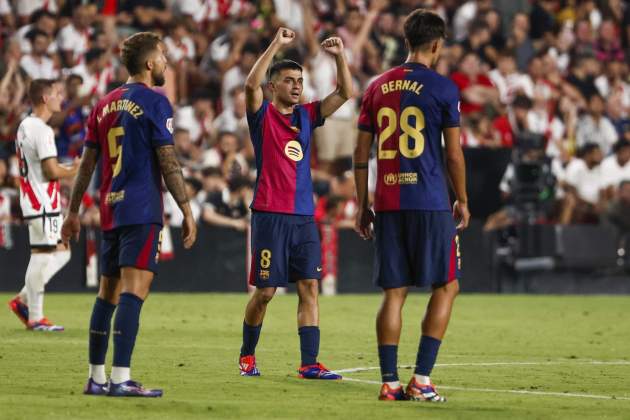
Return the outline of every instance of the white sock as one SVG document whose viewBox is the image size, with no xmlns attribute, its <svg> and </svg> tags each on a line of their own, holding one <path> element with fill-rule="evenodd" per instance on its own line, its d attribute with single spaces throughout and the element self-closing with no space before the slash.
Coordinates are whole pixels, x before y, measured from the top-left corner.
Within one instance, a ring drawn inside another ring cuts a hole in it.
<svg viewBox="0 0 630 420">
<path fill-rule="evenodd" d="M 416 374 L 414 374 L 414 377 L 417 383 L 424 385 L 430 385 L 431 383 L 430 378 L 431 377 L 422 375 Z"/>
<path fill-rule="evenodd" d="M 401 387 L 401 385 L 400 381 L 393 381 L 391 382 L 385 382 L 391 389 L 395 389 Z"/>
<path fill-rule="evenodd" d="M 105 373 L 105 365 L 94 365 L 90 364 L 89 367 L 89 377 L 93 379 L 96 383 L 101 384 L 105 384 L 107 381 Z"/>
<path fill-rule="evenodd" d="M 18 294 L 18 296 L 23 303 L 28 306 L 28 302 L 27 289 L 26 284 Z"/>
<path fill-rule="evenodd" d="M 45 280 L 45 284 L 47 284 L 53 276 L 65 266 L 69 261 L 71 257 L 70 250 L 64 250 L 62 251 L 57 251 L 52 253 L 53 257 L 53 264 L 51 264 L 50 270 L 47 274 L 47 278 Z"/>
<path fill-rule="evenodd" d="M 119 384 L 127 381 L 130 380 L 130 368 L 126 367 L 120 367 L 112 366 L 111 377 L 111 381 L 116 384 Z"/>
<path fill-rule="evenodd" d="M 41 320 L 43 315 L 44 289 L 47 277 L 47 274 L 50 270 L 50 266 L 53 262 L 53 258 L 52 254 L 44 253 L 32 253 L 30 259 L 26 273 L 25 280 L 28 304 L 29 306 L 29 322 L 35 322 Z"/>
</svg>

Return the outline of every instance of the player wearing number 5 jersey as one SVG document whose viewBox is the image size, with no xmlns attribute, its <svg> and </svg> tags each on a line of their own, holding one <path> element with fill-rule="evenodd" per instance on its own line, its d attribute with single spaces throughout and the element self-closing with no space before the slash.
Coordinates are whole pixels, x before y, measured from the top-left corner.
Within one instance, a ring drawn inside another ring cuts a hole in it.
<svg viewBox="0 0 630 420">
<path fill-rule="evenodd" d="M 21 292 L 9 302 L 10 308 L 31 331 L 63 331 L 63 327 L 53 324 L 44 317 L 43 308 L 45 286 L 51 279 L 70 259 L 70 251 L 61 244 L 61 226 L 62 214 L 59 179 L 75 176 L 78 166 L 78 161 L 69 169 L 58 163 L 53 129 L 46 124 L 54 112 L 59 112 L 63 100 L 62 85 L 53 80 L 37 79 L 32 81 L 29 90 L 29 96 L 33 106 L 33 112 L 22 121 L 17 131 L 16 148 L 20 172 L 20 202 L 23 216 L 28 225 L 31 254 L 25 277 L 25 285 Z"/>
<path fill-rule="evenodd" d="M 366 239 L 371 238 L 373 221 L 376 247 L 375 281 L 384 291 L 384 299 L 377 318 L 378 349 L 383 383 L 379 399 L 386 400 L 408 399 L 437 402 L 446 401 L 436 391 L 429 378 L 450 317 L 452 305 L 459 288 L 460 263 L 459 244 L 454 218 L 461 219 L 458 228 L 466 228 L 469 217 L 465 184 L 465 165 L 459 139 L 459 93 L 453 82 L 430 69 L 438 59 L 445 34 L 445 23 L 435 14 L 419 9 L 408 15 L 404 27 L 406 43 L 410 51 L 407 61 L 377 78 L 366 91 L 363 99 L 359 121 L 360 132 L 355 157 L 355 174 L 359 207 L 356 230 Z M 433 289 L 424 320 L 414 375 L 404 393 L 399 381 L 397 369 L 397 349 L 402 324 L 401 313 L 409 286 L 429 286 Z M 377 183 L 374 206 L 376 217 L 369 206 L 367 195 L 367 164 L 371 145 L 375 138 L 377 142 Z M 447 172 L 457 198 L 452 210 L 449 201 L 446 174 Z M 445 140 L 447 168 L 444 167 L 442 134 Z"/>
<path fill-rule="evenodd" d="M 196 228 L 188 200 L 181 171 L 174 150 L 172 134 L 172 110 L 167 98 L 151 88 L 164 85 L 164 73 L 167 63 L 161 39 L 156 34 L 145 32 L 136 34 L 124 40 L 121 58 L 130 75 L 127 83 L 109 93 L 96 104 L 88 120 L 85 148 L 78 176 L 73 189 L 69 214 L 63 226 L 62 233 L 64 241 L 78 236 L 80 228 L 77 212 L 99 156 L 102 162 L 100 197 L 101 228 L 103 232 L 100 255 L 101 275 L 99 293 L 93 308 L 89 336 L 89 378 L 84 393 L 94 395 L 160 397 L 163 391 L 147 389 L 130 378 L 131 357 L 139 325 L 140 312 L 156 270 L 163 217 L 161 188 L 162 177 L 184 215 L 183 234 L 184 247 L 189 248 L 195 242 Z M 114 322 L 114 350 L 111 380 L 107 383 L 104 366 L 114 309 L 117 313 Z"/>
</svg>

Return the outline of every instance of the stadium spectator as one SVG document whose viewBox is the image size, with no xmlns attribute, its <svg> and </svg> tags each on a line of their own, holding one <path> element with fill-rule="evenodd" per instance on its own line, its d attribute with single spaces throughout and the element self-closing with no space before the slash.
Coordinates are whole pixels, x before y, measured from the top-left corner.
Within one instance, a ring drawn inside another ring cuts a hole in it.
<svg viewBox="0 0 630 420">
<path fill-rule="evenodd" d="M 608 118 L 604 115 L 605 107 L 605 103 L 603 98 L 599 94 L 595 93 L 590 98 L 588 102 L 588 112 L 578 119 L 576 131 L 576 142 L 578 147 L 591 143 L 597 144 L 605 156 L 611 151 L 612 147 L 618 139 L 618 134 L 615 128 Z"/>
<path fill-rule="evenodd" d="M 38 29 L 32 29 L 26 36 L 29 40 L 31 44 L 31 53 L 23 55 L 20 61 L 20 66 L 28 76 L 29 78 L 34 79 L 42 78 L 45 79 L 54 79 L 58 77 L 59 72 L 54 61 L 46 55 L 51 40 L 48 34 Z"/>
<path fill-rule="evenodd" d="M 65 85 L 66 96 L 62 106 L 62 111 L 53 115 L 50 121 L 51 126 L 58 127 L 58 133 L 56 139 L 58 158 L 61 162 L 70 161 L 81 157 L 83 148 L 83 142 L 86 132 L 86 127 L 87 115 L 86 108 L 90 103 L 92 99 L 89 95 L 79 96 L 83 80 L 81 76 L 75 74 L 71 74 L 66 78 Z"/>
<path fill-rule="evenodd" d="M 498 106 L 499 102 L 499 93 L 487 76 L 483 74 L 479 57 L 473 52 L 468 52 L 463 55 L 458 67 L 458 71 L 451 75 L 452 79 L 458 87 L 462 98 L 461 105 L 461 112 L 463 116 L 468 116 L 473 113 L 477 113 L 482 112 L 485 106 L 490 105 Z"/>
<path fill-rule="evenodd" d="M 191 141 L 197 145 L 206 144 L 211 145 L 215 137 L 213 124 L 215 112 L 214 111 L 213 103 L 208 92 L 204 91 L 200 91 L 195 93 L 191 100 L 191 105 L 181 107 L 175 112 L 174 123 L 175 128 L 182 129 L 188 131 Z"/>
<path fill-rule="evenodd" d="M 602 153 L 600 148 L 597 144 L 589 143 L 582 146 L 578 155 L 578 158 L 571 161 L 566 169 L 566 183 L 567 193 L 564 202 L 560 221 L 564 224 L 573 223 L 597 223 L 600 214 L 602 210 L 602 197 L 601 190 L 603 179 L 600 164 L 602 160 Z"/>
<path fill-rule="evenodd" d="M 533 83 L 530 77 L 526 74 L 521 73 L 517 70 L 515 58 L 510 52 L 504 51 L 498 55 L 497 63 L 497 67 L 489 72 L 489 78 L 498 89 L 501 102 L 506 105 L 511 104 L 517 94 L 524 94 L 529 97 L 533 97 L 534 91 Z"/>
<path fill-rule="evenodd" d="M 31 53 L 32 47 L 31 43 L 27 36 L 30 31 L 34 29 L 37 29 L 49 35 L 51 39 L 53 38 L 57 28 L 57 23 L 56 16 L 52 13 L 44 9 L 39 9 L 30 16 L 30 23 L 22 26 L 16 31 L 13 38 L 19 42 L 20 48 L 23 54 Z M 57 51 L 57 44 L 53 41 L 49 46 L 47 52 L 49 54 L 55 54 Z"/>
<path fill-rule="evenodd" d="M 239 140 L 233 132 L 226 131 L 219 133 L 218 138 L 217 145 L 214 147 L 205 151 L 202 158 L 202 166 L 205 168 L 209 167 L 220 168 L 224 177 L 229 181 L 234 178 L 245 177 L 248 173 L 248 165 L 246 159 L 239 151 Z"/>
<path fill-rule="evenodd" d="M 616 189 L 621 181 L 630 181 L 630 142 L 624 139 L 620 139 L 614 146 L 613 149 L 614 153 L 603 159 L 601 164 L 602 180 L 602 188 L 607 190 L 607 197 L 613 197 Z"/>
<path fill-rule="evenodd" d="M 113 69 L 108 61 L 108 54 L 105 50 L 98 48 L 92 48 L 85 53 L 83 63 L 73 67 L 69 70 L 69 74 L 79 75 L 83 80 L 79 94 L 81 96 L 91 96 L 94 100 L 102 96 L 107 93 L 107 89 L 114 76 Z"/>
<path fill-rule="evenodd" d="M 57 39 L 58 48 L 65 67 L 73 67 L 81 62 L 84 54 L 88 51 L 90 42 L 90 37 L 93 31 L 91 25 L 93 18 L 90 6 L 81 4 L 74 8 L 71 23 L 60 29 Z"/>
</svg>

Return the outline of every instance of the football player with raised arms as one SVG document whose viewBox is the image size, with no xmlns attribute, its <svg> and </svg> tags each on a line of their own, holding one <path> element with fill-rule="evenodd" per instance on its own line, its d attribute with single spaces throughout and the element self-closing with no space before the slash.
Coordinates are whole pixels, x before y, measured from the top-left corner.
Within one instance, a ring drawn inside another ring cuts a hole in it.
<svg viewBox="0 0 630 420">
<path fill-rule="evenodd" d="M 320 46 L 336 59 L 338 84 L 336 90 L 322 100 L 305 104 L 300 103 L 303 87 L 302 66 L 294 61 L 284 60 L 272 64 L 274 56 L 295 40 L 295 33 L 291 29 L 280 28 L 270 45 L 257 61 L 247 77 L 245 86 L 248 124 L 256 155 L 257 177 L 254 198 L 252 204 L 252 240 L 250 282 L 256 288 L 246 308 L 243 326 L 243 339 L 240 355 L 240 372 L 244 377 L 261 375 L 256 365 L 255 352 L 267 306 L 274 296 L 276 288 L 288 286 L 288 282 L 295 282 L 299 299 L 298 308 L 298 331 L 300 339 L 301 365 L 298 371 L 299 377 L 310 379 L 340 379 L 340 376 L 326 369 L 318 360 L 320 336 L 319 325 L 318 290 L 322 267 L 319 235 L 314 218 L 313 189 L 310 164 L 311 142 L 313 131 L 352 96 L 352 78 L 345 58 L 342 40 L 336 37 L 325 39 Z M 267 86 L 273 95 L 270 101 L 264 98 L 262 84 L 269 69 Z"/>
<path fill-rule="evenodd" d="M 454 300 L 459 291 L 460 257 L 457 230 L 465 228 L 469 220 L 465 182 L 465 164 L 460 142 L 459 92 L 454 83 L 431 69 L 439 58 L 446 30 L 444 21 L 436 14 L 418 8 L 408 16 L 403 27 L 409 54 L 406 62 L 384 73 L 373 81 L 364 94 L 360 113 L 358 143 L 355 152 L 355 175 L 359 207 L 355 227 L 362 237 L 368 239 L 375 235 L 375 283 L 384 290 L 384 298 L 376 320 L 379 358 L 383 385 L 379 396 L 381 400 L 411 400 L 441 402 L 445 400 L 436 390 L 429 377 L 449 321 Z M 400 385 L 397 368 L 397 353 L 402 323 L 401 312 L 410 286 L 432 286 L 432 292 L 424 318 L 414 374 L 405 391 Z M 377 138 L 377 179 L 373 214 L 368 201 L 368 160 L 372 143 Z M 456 200 L 451 208 L 448 192 L 447 175 L 454 190 Z M 442 136 L 444 138 L 446 159 L 443 158 Z"/>
</svg>

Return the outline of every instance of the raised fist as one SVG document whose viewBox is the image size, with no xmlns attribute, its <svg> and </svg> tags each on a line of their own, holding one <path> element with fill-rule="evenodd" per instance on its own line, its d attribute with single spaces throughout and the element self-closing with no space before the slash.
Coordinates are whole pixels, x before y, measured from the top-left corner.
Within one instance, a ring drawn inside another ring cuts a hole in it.
<svg viewBox="0 0 630 420">
<path fill-rule="evenodd" d="M 322 48 L 329 53 L 336 56 L 342 53 L 344 48 L 343 42 L 341 38 L 337 37 L 331 37 L 324 40 L 321 44 Z"/>
<path fill-rule="evenodd" d="M 282 46 L 288 45 L 290 43 L 294 40 L 296 36 L 295 32 L 290 29 L 282 27 L 280 27 L 277 32 L 274 41 L 275 42 Z"/>
</svg>

